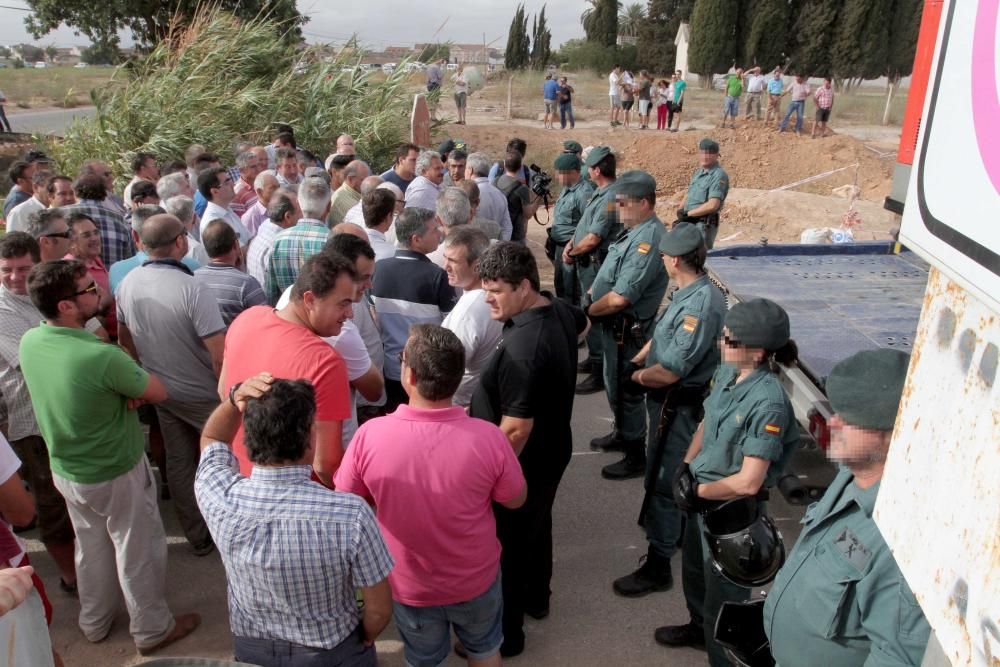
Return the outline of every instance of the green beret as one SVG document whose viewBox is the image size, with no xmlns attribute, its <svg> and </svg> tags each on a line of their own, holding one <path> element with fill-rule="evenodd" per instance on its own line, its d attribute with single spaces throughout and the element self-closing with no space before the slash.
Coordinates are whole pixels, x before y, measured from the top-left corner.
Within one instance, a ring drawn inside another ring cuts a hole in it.
<svg viewBox="0 0 1000 667">
<path fill-rule="evenodd" d="M 581 167 L 581 160 L 575 153 L 562 153 L 555 159 L 554 166 L 555 170 L 560 172 L 573 171 L 580 171 Z"/>
<path fill-rule="evenodd" d="M 704 237 L 698 226 L 684 222 L 679 222 L 674 225 L 673 229 L 664 234 L 659 245 L 660 251 L 671 257 L 683 256 L 704 246 Z"/>
<path fill-rule="evenodd" d="M 704 151 L 717 154 L 719 151 L 719 144 L 713 140 L 708 138 L 703 138 L 699 143 L 698 148 L 700 151 Z"/>
<path fill-rule="evenodd" d="M 656 189 L 656 180 L 649 174 L 640 170 L 632 170 L 621 174 L 615 182 L 614 194 L 632 198 L 643 198 L 651 195 L 655 195 Z"/>
<path fill-rule="evenodd" d="M 834 411 L 847 423 L 856 427 L 886 431 L 893 430 L 904 387 L 910 355 L 896 349 L 878 349 L 859 352 L 837 364 L 826 380 L 826 394 Z"/>
<path fill-rule="evenodd" d="M 582 153 L 583 149 L 582 145 L 578 142 L 571 140 L 567 140 L 563 142 L 563 148 L 565 152 L 569 153 L 573 153 L 578 155 Z"/>
<path fill-rule="evenodd" d="M 612 153 L 612 151 L 606 146 L 597 146 L 592 149 L 584 163 L 588 167 L 592 167 L 598 164 L 599 162 Z"/>
<path fill-rule="evenodd" d="M 734 339 L 745 346 L 773 351 L 785 345 L 790 340 L 790 322 L 787 314 L 781 306 L 768 299 L 758 298 L 738 303 L 729 310 L 725 318 L 725 325 Z"/>
</svg>

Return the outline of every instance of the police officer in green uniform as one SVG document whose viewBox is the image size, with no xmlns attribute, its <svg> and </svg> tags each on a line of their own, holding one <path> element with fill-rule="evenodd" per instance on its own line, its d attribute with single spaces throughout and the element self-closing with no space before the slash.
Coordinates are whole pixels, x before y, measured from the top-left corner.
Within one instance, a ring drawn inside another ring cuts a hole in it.
<svg viewBox="0 0 1000 667">
<path fill-rule="evenodd" d="M 549 236 L 554 246 L 554 284 L 556 296 L 577 306 L 581 304 L 575 265 L 565 265 L 561 259 L 566 244 L 571 241 L 593 191 L 592 185 L 581 178 L 581 162 L 578 156 L 571 152 L 566 152 L 556 157 L 554 165 L 557 180 L 562 187 L 561 193 L 554 206 L 552 217 L 553 222 L 549 230 Z"/>
<path fill-rule="evenodd" d="M 828 456 L 843 466 L 819 502 L 810 506 L 803 520 L 803 532 L 773 584 L 764 606 L 764 628 L 770 640 L 772 655 L 780 667 L 809 663 L 834 667 L 883 667 L 921 664 L 931 629 L 872 516 L 909 364 L 909 355 L 897 350 L 881 349 L 858 353 L 836 365 L 827 379 L 826 394 L 836 413 L 829 423 L 831 440 Z"/>
<path fill-rule="evenodd" d="M 646 493 L 639 516 L 648 540 L 648 553 L 636 571 L 614 581 L 614 592 L 627 597 L 637 597 L 656 591 L 668 590 L 672 585 L 670 559 L 676 552 L 682 536 L 684 516 L 673 501 L 672 482 L 677 466 L 681 461 L 702 418 L 702 405 L 711 379 L 721 361 L 718 345 L 726 312 L 725 296 L 709 280 L 704 271 L 706 251 L 701 233 L 694 225 L 680 223 L 662 237 L 659 248 L 664 266 L 671 281 L 678 287 L 657 323 L 652 338 L 632 361 L 640 367 L 632 372 L 630 380 L 646 390 L 648 428 L 645 485 Z"/>
<path fill-rule="evenodd" d="M 596 187 L 585 209 L 572 240 L 563 249 L 562 264 L 575 266 L 581 297 L 589 292 L 610 244 L 617 237 L 621 230 L 614 198 L 614 188 L 616 176 L 616 157 L 607 146 L 598 146 L 593 149 L 584 162 L 591 180 Z M 588 359 L 580 365 L 579 371 L 590 375 L 576 387 L 576 394 L 596 393 L 604 388 L 600 330 L 595 327 L 587 334 Z"/>
<path fill-rule="evenodd" d="M 579 142 L 572 140 L 563 141 L 563 152 L 574 154 L 580 158 L 582 163 L 584 161 L 583 152 L 584 151 L 583 147 Z M 583 171 L 580 178 L 593 189 L 596 187 L 591 180 L 587 171 Z"/>
<path fill-rule="evenodd" d="M 712 250 L 718 232 L 719 216 L 729 191 L 729 177 L 718 161 L 719 143 L 705 137 L 699 143 L 699 155 L 700 167 L 694 173 L 690 182 L 684 207 L 677 211 L 677 220 L 697 224 L 704 236 L 707 248 Z"/>
<path fill-rule="evenodd" d="M 611 246 L 591 288 L 588 314 L 600 330 L 606 393 L 615 418 L 614 428 L 610 434 L 592 441 L 592 446 L 603 449 L 624 449 L 624 459 L 602 468 L 602 476 L 608 479 L 625 479 L 642 476 L 645 470 L 646 418 L 642 395 L 623 391 L 627 365 L 644 347 L 652 331 L 655 318 L 669 280 L 659 255 L 659 244 L 667 229 L 655 214 L 656 184 L 652 176 L 642 171 L 625 172 L 615 184 L 615 199 L 619 217 L 626 229 Z"/>
<path fill-rule="evenodd" d="M 792 365 L 797 358 L 797 349 L 790 337 L 790 323 L 786 312 L 777 304 L 764 298 L 738 303 L 726 314 L 721 344 L 722 363 L 713 377 L 711 392 L 704 404 L 705 415 L 674 478 L 674 499 L 688 513 L 682 549 L 682 570 L 684 594 L 691 619 L 686 625 L 659 627 L 654 635 L 657 642 L 669 646 L 707 647 L 711 667 L 730 667 L 723 648 L 714 641 L 714 628 L 723 601 L 742 602 L 750 598 L 751 589 L 732 583 L 712 568 L 710 551 L 704 537 L 705 521 L 702 514 L 719 506 L 723 500 L 753 496 L 763 503 L 767 491 L 783 474 L 799 440 L 797 423 L 789 400 L 775 372 L 775 364 Z"/>
</svg>

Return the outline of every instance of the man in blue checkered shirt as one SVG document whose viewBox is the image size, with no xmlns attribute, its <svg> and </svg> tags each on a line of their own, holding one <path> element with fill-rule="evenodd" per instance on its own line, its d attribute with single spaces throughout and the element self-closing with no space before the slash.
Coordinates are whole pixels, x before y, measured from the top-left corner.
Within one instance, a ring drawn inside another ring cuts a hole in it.
<svg viewBox="0 0 1000 667">
<path fill-rule="evenodd" d="M 266 667 L 281 665 L 353 665 L 374 667 L 377 663 L 374 642 L 388 623 L 392 612 L 391 592 L 387 577 L 394 564 L 369 506 L 360 497 L 327 489 L 311 479 L 315 402 L 313 386 L 305 380 L 277 380 L 263 373 L 229 389 L 229 395 L 208 419 L 201 440 L 202 455 L 195 482 L 197 500 L 222 558 L 227 573 L 229 610 L 236 660 Z M 249 478 L 240 475 L 230 446 L 242 419 L 248 456 L 255 465 Z M 355 594 L 360 587 L 365 602 L 360 612 Z"/>
<path fill-rule="evenodd" d="M 103 176 L 90 172 L 81 175 L 74 184 L 74 190 L 78 200 L 77 204 L 67 208 L 67 215 L 71 212 L 79 211 L 92 220 L 99 230 L 102 242 L 101 259 L 106 267 L 110 267 L 116 262 L 133 257 L 136 253 L 135 243 L 130 228 L 126 226 L 124 219 L 120 214 L 107 208 L 103 202 L 109 194 Z"/>
<path fill-rule="evenodd" d="M 265 293 L 270 304 L 275 305 L 283 292 L 295 282 L 300 269 L 307 259 L 321 251 L 330 233 L 330 229 L 325 221 L 331 206 L 331 190 L 326 181 L 318 177 L 311 177 L 304 180 L 297 191 L 302 217 L 296 225 L 279 233 L 275 239 L 269 262 L 265 283 Z"/>
</svg>

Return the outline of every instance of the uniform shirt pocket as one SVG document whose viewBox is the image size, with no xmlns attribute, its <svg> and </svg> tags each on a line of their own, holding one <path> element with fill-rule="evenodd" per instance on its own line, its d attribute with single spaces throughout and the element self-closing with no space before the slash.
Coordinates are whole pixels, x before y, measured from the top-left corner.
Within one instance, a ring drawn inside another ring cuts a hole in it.
<svg viewBox="0 0 1000 667">
<path fill-rule="evenodd" d="M 798 577 L 803 583 L 797 602 L 802 618 L 824 638 L 844 637 L 848 638 L 865 636 L 861 624 L 861 616 L 856 599 L 856 587 L 863 574 L 845 558 L 831 540 L 825 539 L 806 560 Z"/>
</svg>

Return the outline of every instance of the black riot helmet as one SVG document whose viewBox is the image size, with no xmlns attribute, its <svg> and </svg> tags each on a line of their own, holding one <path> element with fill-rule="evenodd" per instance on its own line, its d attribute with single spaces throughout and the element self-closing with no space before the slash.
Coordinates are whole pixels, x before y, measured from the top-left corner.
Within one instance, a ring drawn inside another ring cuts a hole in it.
<svg viewBox="0 0 1000 667">
<path fill-rule="evenodd" d="M 714 567 L 723 577 L 737 585 L 747 587 L 760 587 L 772 581 L 785 560 L 785 551 L 781 535 L 772 520 L 762 512 L 759 502 L 753 497 L 742 497 L 723 502 L 719 507 L 704 512 L 705 537 L 708 543 Z"/>
<path fill-rule="evenodd" d="M 764 598 L 747 602 L 724 602 L 719 613 L 714 631 L 714 637 L 723 648 L 731 663 L 737 667 L 773 667 L 775 663 L 770 651 L 770 644 L 764 628 L 763 616 Z"/>
</svg>

